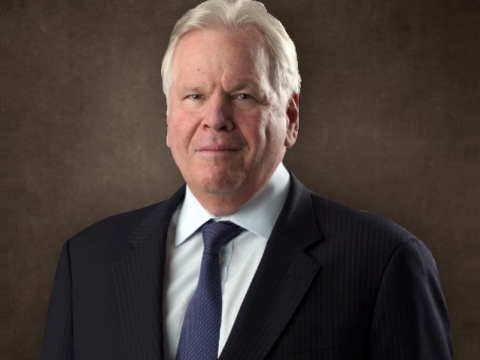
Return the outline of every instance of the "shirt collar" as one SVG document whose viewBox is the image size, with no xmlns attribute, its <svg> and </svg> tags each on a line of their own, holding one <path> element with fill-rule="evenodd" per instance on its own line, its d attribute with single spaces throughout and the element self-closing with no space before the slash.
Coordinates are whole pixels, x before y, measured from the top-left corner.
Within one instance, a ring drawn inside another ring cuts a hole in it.
<svg viewBox="0 0 480 360">
<path fill-rule="evenodd" d="M 263 189 L 245 205 L 229 216 L 215 217 L 203 208 L 187 186 L 184 201 L 179 211 L 178 224 L 175 236 L 175 247 L 179 246 L 192 236 L 203 224 L 211 219 L 218 221 L 230 221 L 257 235 L 266 240 L 269 238 L 278 216 L 282 209 L 287 197 L 290 183 L 290 175 L 281 162 Z"/>
</svg>

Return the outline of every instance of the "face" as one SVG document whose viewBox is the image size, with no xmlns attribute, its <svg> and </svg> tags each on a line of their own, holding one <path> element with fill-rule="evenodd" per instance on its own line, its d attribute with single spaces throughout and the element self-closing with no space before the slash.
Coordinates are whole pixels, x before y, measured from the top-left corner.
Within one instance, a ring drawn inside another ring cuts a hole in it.
<svg viewBox="0 0 480 360">
<path fill-rule="evenodd" d="M 262 32 L 252 27 L 240 30 L 197 30 L 187 33 L 181 40 L 176 50 L 174 61 L 175 76 L 169 96 L 167 119 L 168 128 L 167 141 L 174 159 L 190 189 L 197 198 L 212 196 L 242 199 L 246 202 L 264 186 L 284 156 L 285 148 L 294 145 L 298 129 L 298 95 L 293 95 L 288 104 L 280 104 L 278 95 L 272 86 L 269 70 L 272 66 Z"/>
</svg>

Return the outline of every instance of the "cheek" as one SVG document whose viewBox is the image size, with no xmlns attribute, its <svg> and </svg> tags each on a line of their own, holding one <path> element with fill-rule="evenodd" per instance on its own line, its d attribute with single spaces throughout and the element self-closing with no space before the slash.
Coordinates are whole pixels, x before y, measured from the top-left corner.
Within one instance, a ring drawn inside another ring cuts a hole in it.
<svg viewBox="0 0 480 360">
<path fill-rule="evenodd" d="M 177 117 L 172 121 L 168 124 L 167 135 L 167 140 L 170 147 L 179 149 L 187 147 L 194 132 L 191 124 L 194 122 L 186 118 L 182 117 Z"/>
<path fill-rule="evenodd" d="M 267 146 L 276 146 L 279 144 L 283 144 L 285 135 L 286 127 L 280 114 L 275 114 L 269 113 L 265 118 L 265 122 L 264 126 L 265 130 L 265 134 Z"/>
<path fill-rule="evenodd" d="M 269 130 L 270 114 L 267 110 L 262 110 L 247 118 L 244 122 L 244 127 L 242 132 L 244 136 L 251 145 L 257 147 L 262 147 L 269 137 Z"/>
<path fill-rule="evenodd" d="M 172 148 L 173 146 L 173 140 L 172 142 L 173 136 L 173 126 L 171 122 L 167 119 L 167 130 L 166 139 L 166 143 L 169 148 Z"/>
<path fill-rule="evenodd" d="M 248 148 L 250 152 L 256 153 L 258 156 L 258 152 L 264 147 L 264 143 L 266 142 L 266 138 L 265 127 L 257 122 L 252 122 L 244 125 L 243 127 L 239 126 L 239 132 L 243 138 L 243 140 Z"/>
<path fill-rule="evenodd" d="M 168 124 L 167 133 L 167 144 L 169 148 L 173 151 L 175 151 L 177 147 L 178 139 L 178 131 L 175 124 L 174 123 L 170 123 Z"/>
</svg>

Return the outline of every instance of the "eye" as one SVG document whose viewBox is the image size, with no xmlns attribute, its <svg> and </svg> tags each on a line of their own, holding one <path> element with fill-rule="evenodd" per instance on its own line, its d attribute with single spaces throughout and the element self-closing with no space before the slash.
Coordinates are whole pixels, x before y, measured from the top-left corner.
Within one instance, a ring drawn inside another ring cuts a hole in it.
<svg viewBox="0 0 480 360">
<path fill-rule="evenodd" d="M 199 100 L 203 97 L 199 94 L 190 94 L 192 95 L 188 95 L 187 98 L 187 99 L 194 100 Z"/>
<path fill-rule="evenodd" d="M 252 95 L 244 93 L 237 95 L 236 98 L 242 100 L 247 100 L 254 99 Z"/>
</svg>

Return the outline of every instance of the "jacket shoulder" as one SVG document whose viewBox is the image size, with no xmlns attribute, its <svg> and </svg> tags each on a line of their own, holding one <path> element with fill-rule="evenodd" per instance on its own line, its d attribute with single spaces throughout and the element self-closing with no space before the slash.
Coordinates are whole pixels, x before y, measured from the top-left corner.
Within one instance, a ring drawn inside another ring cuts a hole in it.
<svg viewBox="0 0 480 360">
<path fill-rule="evenodd" d="M 312 193 L 312 201 L 318 224 L 325 238 L 330 239 L 334 239 L 351 242 L 372 242 L 395 247 L 408 240 L 416 239 L 415 236 L 402 227 L 391 220 L 376 214 L 362 210 L 355 209 Z"/>
<path fill-rule="evenodd" d="M 157 207 L 162 205 L 163 202 L 161 202 L 126 212 L 113 215 L 105 218 L 89 226 L 78 233 L 71 239 L 83 238 L 112 232 L 124 234 L 131 231 L 149 214 Z"/>
<path fill-rule="evenodd" d="M 109 257 L 114 258 L 121 255 L 128 245 L 128 237 L 151 213 L 163 205 L 165 201 L 134 210 L 110 216 L 95 223 L 84 229 L 72 237 L 68 242 L 69 254 L 74 257 L 95 259 L 103 254 L 109 254 Z"/>
</svg>

